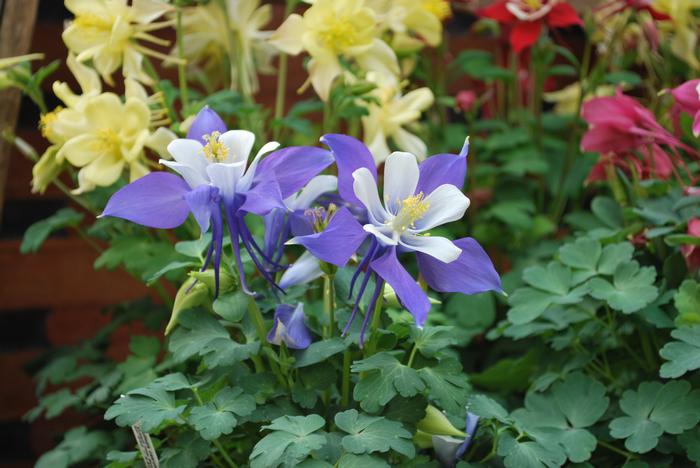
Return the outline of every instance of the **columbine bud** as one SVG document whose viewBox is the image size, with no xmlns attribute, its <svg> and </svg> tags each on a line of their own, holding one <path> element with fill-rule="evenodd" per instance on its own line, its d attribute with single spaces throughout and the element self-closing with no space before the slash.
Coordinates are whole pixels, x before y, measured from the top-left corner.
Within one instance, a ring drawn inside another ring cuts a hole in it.
<svg viewBox="0 0 700 468">
<path fill-rule="evenodd" d="M 311 343 L 312 339 L 311 334 L 305 323 L 305 316 L 302 303 L 300 303 L 294 308 L 288 305 L 279 305 L 275 312 L 273 326 L 267 337 L 269 342 L 278 345 L 285 343 L 289 348 L 296 349 L 306 349 Z"/>
</svg>

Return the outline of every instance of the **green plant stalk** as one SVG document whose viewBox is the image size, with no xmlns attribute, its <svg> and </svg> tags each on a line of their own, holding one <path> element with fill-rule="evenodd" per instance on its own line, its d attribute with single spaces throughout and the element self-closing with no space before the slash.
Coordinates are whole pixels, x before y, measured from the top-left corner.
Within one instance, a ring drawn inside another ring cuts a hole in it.
<svg viewBox="0 0 700 468">
<path fill-rule="evenodd" d="M 599 445 L 626 458 L 629 459 L 627 460 L 637 458 L 636 455 L 624 450 L 617 447 L 604 441 L 599 439 L 598 442 Z"/>
<path fill-rule="evenodd" d="M 278 70 L 274 118 L 277 122 L 273 132 L 273 140 L 277 141 L 280 137 L 282 128 L 278 121 L 283 118 L 285 111 L 288 64 L 288 56 L 284 52 L 280 52 Z"/>
<path fill-rule="evenodd" d="M 381 287 L 380 293 L 374 308 L 372 317 L 369 329 L 369 336 L 370 338 L 365 348 L 366 352 L 365 357 L 368 357 L 374 354 L 376 348 L 374 342 L 371 338 L 375 333 L 379 326 L 381 321 L 381 312 L 383 307 L 385 283 L 383 283 Z"/>
<path fill-rule="evenodd" d="M 256 330 L 261 346 L 267 355 L 268 352 L 268 361 L 270 368 L 284 388 L 287 388 L 287 383 L 282 374 L 279 365 L 272 356 L 275 355 L 275 351 L 267 340 L 263 316 L 254 298 L 250 296 L 248 303 L 248 312 Z"/>
<path fill-rule="evenodd" d="M 186 74 L 186 63 L 184 55 L 183 33 L 182 28 L 182 6 L 177 6 L 176 27 L 176 41 L 178 53 L 178 57 L 180 61 L 178 64 L 178 74 L 180 93 L 180 97 L 182 105 L 182 110 L 186 109 L 188 104 L 188 90 Z"/>
<path fill-rule="evenodd" d="M 414 343 L 409 356 L 407 364 L 407 367 L 412 367 L 417 350 L 417 345 L 418 344 Z"/>
<path fill-rule="evenodd" d="M 217 438 L 212 441 L 212 442 L 226 462 L 231 468 L 238 468 L 238 466 L 230 457 L 227 452 Z M 202 400 L 196 387 L 190 387 L 197 402 L 200 406 L 204 406 L 203 400 Z"/>
<path fill-rule="evenodd" d="M 343 370 L 341 386 L 341 404 L 343 408 L 347 407 L 349 403 L 350 376 L 350 368 L 352 359 L 350 350 L 348 348 L 343 355 Z"/>
<path fill-rule="evenodd" d="M 335 314 L 335 296 L 334 279 L 333 275 L 326 274 L 323 278 L 324 310 L 328 313 L 329 324 L 326 338 L 331 338 L 334 336 L 336 327 Z"/>
</svg>

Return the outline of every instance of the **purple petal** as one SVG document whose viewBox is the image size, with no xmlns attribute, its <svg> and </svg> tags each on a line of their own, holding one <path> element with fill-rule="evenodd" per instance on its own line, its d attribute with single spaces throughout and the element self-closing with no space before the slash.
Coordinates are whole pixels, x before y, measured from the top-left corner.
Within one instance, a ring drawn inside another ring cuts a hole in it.
<svg viewBox="0 0 700 468">
<path fill-rule="evenodd" d="M 109 216 L 121 218 L 149 227 L 168 229 L 177 227 L 184 223 L 189 213 L 189 208 L 184 196 L 191 190 L 188 184 L 181 178 L 173 174 L 162 172 L 153 172 L 129 184 L 113 194 L 101 216 Z"/>
<path fill-rule="evenodd" d="M 289 220 L 291 232 L 292 236 L 304 236 L 313 234 L 313 227 L 312 222 L 310 217 L 305 215 L 300 210 L 295 212 L 289 213 Z"/>
<path fill-rule="evenodd" d="M 459 292 L 465 294 L 473 294 L 488 291 L 502 291 L 500 278 L 487 254 L 479 244 L 473 238 L 462 238 L 453 243 L 461 249 L 462 253 L 458 259 L 450 263 L 444 263 L 427 254 L 417 253 L 419 269 L 428 284 L 433 290 L 441 292 Z"/>
<path fill-rule="evenodd" d="M 263 180 L 258 183 L 251 189 L 245 193 L 245 202 L 240 206 L 240 210 L 256 214 L 262 216 L 277 208 L 282 209 L 287 209 L 283 201 L 283 197 L 280 192 L 280 188 L 276 180 L 272 179 Z"/>
<path fill-rule="evenodd" d="M 430 308 L 430 304 L 426 294 L 399 262 L 396 252 L 396 248 L 392 247 L 385 252 L 382 256 L 374 260 L 370 263 L 370 267 L 393 288 L 402 304 L 413 316 L 418 327 L 422 327 L 426 321 Z"/>
<path fill-rule="evenodd" d="M 201 185 L 185 195 L 185 199 L 195 219 L 199 225 L 202 233 L 208 232 L 213 209 L 219 209 L 218 200 L 219 190 L 215 187 L 207 185 Z"/>
<path fill-rule="evenodd" d="M 314 256 L 321 260 L 339 266 L 344 266 L 366 238 L 368 234 L 346 208 L 341 208 L 333 217 L 326 229 L 322 232 L 306 236 L 296 237 L 289 242 L 305 246 Z"/>
<path fill-rule="evenodd" d="M 202 136 L 208 135 L 216 131 L 222 134 L 227 131 L 227 127 L 219 115 L 208 106 L 204 106 L 199 112 L 192 123 L 187 133 L 187 138 L 190 139 L 198 140 L 205 146 L 207 143 Z"/>
<path fill-rule="evenodd" d="M 303 304 L 299 303 L 295 309 L 288 305 L 279 305 L 276 310 L 274 317 L 274 324 L 267 337 L 268 342 L 279 345 L 283 342 L 291 349 L 305 349 L 311 344 L 312 338 L 309 330 L 305 324 L 305 315 L 303 309 Z"/>
<path fill-rule="evenodd" d="M 263 245 L 264 251 L 268 257 L 274 258 L 282 245 L 288 240 L 289 225 L 286 219 L 286 214 L 284 209 L 274 209 L 263 217 L 264 226 L 265 230 L 264 234 Z"/>
<path fill-rule="evenodd" d="M 338 172 L 338 189 L 341 196 L 347 201 L 362 206 L 362 202 L 354 195 L 352 173 L 356 170 L 365 166 L 377 181 L 377 172 L 373 157 L 369 150 L 361 141 L 349 136 L 338 134 L 328 134 L 321 137 L 321 142 L 327 145 L 330 149 L 332 154 L 335 159 Z"/>
<path fill-rule="evenodd" d="M 276 179 L 283 197 L 286 198 L 302 189 L 310 180 L 332 164 L 333 158 L 329 152 L 321 148 L 306 146 L 286 148 L 273 152 L 262 160 L 257 167 L 255 178 L 260 181 L 272 178 Z"/>
<path fill-rule="evenodd" d="M 429 157 L 419 165 L 420 176 L 418 184 L 416 189 L 416 193 L 422 192 L 427 195 L 431 193 L 439 186 L 445 184 L 451 184 L 461 189 L 463 187 L 465 178 L 467 173 L 467 159 L 465 154 L 461 155 L 449 154 L 440 154 Z"/>
<path fill-rule="evenodd" d="M 467 435 L 457 451 L 455 455 L 455 462 L 461 458 L 466 452 L 466 451 L 471 444 L 473 440 L 476 433 L 477 426 L 480 418 L 476 415 L 467 411 L 465 431 Z"/>
</svg>

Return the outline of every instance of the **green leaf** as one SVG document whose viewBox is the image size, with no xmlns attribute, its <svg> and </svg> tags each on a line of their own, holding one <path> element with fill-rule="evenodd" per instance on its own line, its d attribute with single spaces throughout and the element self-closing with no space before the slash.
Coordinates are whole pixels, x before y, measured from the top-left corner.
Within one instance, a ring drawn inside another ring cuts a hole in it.
<svg viewBox="0 0 700 468">
<path fill-rule="evenodd" d="M 298 353 L 294 366 L 298 368 L 306 367 L 324 361 L 332 356 L 345 350 L 348 346 L 345 340 L 338 338 L 334 338 L 326 340 L 318 341 L 313 343 L 306 349 Z"/>
<path fill-rule="evenodd" d="M 588 238 L 579 238 L 573 243 L 566 244 L 559 249 L 559 255 L 561 262 L 570 267 L 583 271 L 578 271 L 574 273 L 577 283 L 596 275 L 598 262 L 603 249 L 597 240 Z"/>
<path fill-rule="evenodd" d="M 564 453 L 555 445 L 545 447 L 536 442 L 520 442 L 511 436 L 507 434 L 499 439 L 498 444 L 497 453 L 505 459 L 503 461 L 506 468 L 529 468 L 558 467 L 564 464 L 566 457 Z"/>
<path fill-rule="evenodd" d="M 688 458 L 700 466 L 700 427 L 696 427 L 689 430 L 678 436 L 678 441 L 686 450 Z"/>
<path fill-rule="evenodd" d="M 485 419 L 495 419 L 507 425 L 511 425 L 512 421 L 507 410 L 504 407 L 494 400 L 484 395 L 477 394 L 469 397 L 467 406 L 469 411 Z"/>
<path fill-rule="evenodd" d="M 24 254 L 29 253 L 37 252 L 51 233 L 64 228 L 78 226 L 85 216 L 70 208 L 63 208 L 44 220 L 38 221 L 28 228 L 24 235 L 20 248 L 20 252 Z"/>
<path fill-rule="evenodd" d="M 199 466 L 201 462 L 207 459 L 210 455 L 212 450 L 209 442 L 202 439 L 193 431 L 188 431 L 177 438 L 174 447 L 169 447 L 164 449 L 160 458 L 161 468 L 195 468 Z"/>
<path fill-rule="evenodd" d="M 342 439 L 342 445 L 345 450 L 354 454 L 369 454 L 375 452 L 386 452 L 391 449 L 410 458 L 415 457 L 415 449 L 411 441 L 412 435 L 400 423 L 380 417 L 374 417 L 358 413 L 357 410 L 352 409 L 336 414 L 334 419 L 338 428 L 349 434 Z"/>
<path fill-rule="evenodd" d="M 213 309 L 215 313 L 229 322 L 234 323 L 240 322 L 246 313 L 249 299 L 245 293 L 241 291 L 220 295 L 213 303 Z"/>
<path fill-rule="evenodd" d="M 426 367 L 421 368 L 418 373 L 428 389 L 428 395 L 430 399 L 437 402 L 440 407 L 448 412 L 458 414 L 462 412 L 467 400 L 469 392 L 471 388 L 467 377 L 462 368 L 461 364 L 455 359 L 451 358 L 440 360 L 438 366 Z"/>
<path fill-rule="evenodd" d="M 244 394 L 242 388 L 238 387 L 236 388 L 225 388 L 219 391 L 211 402 L 203 406 L 198 406 L 193 409 L 189 416 L 189 421 L 205 440 L 215 440 L 223 434 L 230 434 L 238 423 L 236 416 L 246 416 L 252 413 L 255 409 L 255 399 L 250 395 Z"/>
<path fill-rule="evenodd" d="M 416 349 L 423 355 L 427 357 L 433 357 L 442 351 L 457 343 L 455 335 L 455 327 L 449 326 L 438 326 L 434 327 L 426 327 L 422 329 L 412 328 L 411 331 Z"/>
<path fill-rule="evenodd" d="M 603 278 L 593 278 L 588 283 L 591 289 L 591 295 L 597 299 L 604 300 L 613 308 L 627 314 L 638 311 L 653 301 L 658 295 L 658 291 L 654 284 L 656 272 L 653 267 L 640 267 L 636 261 L 619 264 L 615 271 L 612 284 Z"/>
<path fill-rule="evenodd" d="M 166 380 L 158 380 L 145 387 L 135 389 L 120 397 L 107 411 L 104 417 L 108 420 L 114 419 L 119 426 L 130 426 L 140 422 L 142 429 L 146 432 L 150 432 L 166 421 L 175 421 L 180 422 L 180 416 L 184 411 L 187 405 L 178 405 L 173 395 L 167 390 L 173 388 L 174 378 Z"/>
<path fill-rule="evenodd" d="M 293 467 L 306 458 L 314 451 L 323 447 L 326 442 L 326 436 L 319 434 L 313 434 L 324 426 L 325 421 L 320 415 L 312 414 L 307 416 L 283 416 L 274 420 L 271 424 L 262 428 L 273 431 L 258 442 L 251 453 L 251 468 L 274 468 L 278 466 Z"/>
<path fill-rule="evenodd" d="M 680 286 L 674 297 L 674 304 L 679 314 L 676 320 L 679 325 L 692 325 L 696 324 L 700 325 L 700 283 L 688 278 Z"/>
<path fill-rule="evenodd" d="M 88 460 L 95 459 L 101 460 L 104 452 L 109 446 L 111 442 L 110 438 L 107 433 L 100 431 L 88 431 L 84 425 L 67 431 L 64 438 L 53 450 L 43 454 L 36 462 L 35 468 L 59 468 L 77 465 Z"/>
<path fill-rule="evenodd" d="M 473 383 L 486 390 L 497 391 L 522 391 L 526 390 L 529 384 L 530 378 L 538 365 L 538 361 L 540 354 L 537 350 L 532 349 L 524 355 L 517 358 L 505 358 L 498 361 L 481 372 L 471 374 L 470 377 Z"/>
<path fill-rule="evenodd" d="M 259 351 L 259 342 L 253 342 L 242 344 L 235 342 L 230 336 L 229 332 L 211 315 L 201 310 L 187 310 L 181 314 L 178 321 L 180 326 L 172 335 L 169 342 L 169 348 L 176 362 L 182 362 L 194 356 L 202 357 L 205 365 L 209 368 L 225 365 L 229 365 L 248 359 Z"/>
<path fill-rule="evenodd" d="M 556 383 L 549 394 L 527 393 L 525 400 L 525 409 L 514 410 L 512 417 L 540 444 L 546 446 L 560 445 L 571 462 L 582 462 L 589 459 L 596 446 L 596 437 L 584 428 L 591 426 L 600 419 L 608 407 L 609 401 L 605 394 L 605 387 L 599 382 L 579 372 L 569 375 L 565 381 Z"/>
<path fill-rule="evenodd" d="M 624 70 L 622 71 L 610 72 L 605 75 L 605 82 L 615 85 L 627 85 L 633 87 L 642 84 L 642 78 L 638 74 L 631 71 Z"/>
<path fill-rule="evenodd" d="M 382 459 L 374 456 L 364 455 L 344 454 L 338 462 L 338 468 L 390 468 L 390 465 Z"/>
<path fill-rule="evenodd" d="M 77 405 L 81 402 L 81 398 L 77 395 L 73 394 L 68 388 L 63 388 L 55 392 L 42 396 L 39 401 L 39 404 L 25 415 L 25 419 L 31 422 L 35 420 L 43 413 L 45 413 L 45 419 L 51 419 L 60 415 L 68 408 Z"/>
<path fill-rule="evenodd" d="M 366 359 L 354 362 L 351 368 L 352 372 L 366 372 L 356 385 L 353 392 L 354 399 L 359 402 L 364 410 L 370 412 L 376 412 L 398 394 L 404 397 L 411 397 L 422 391 L 426 387 L 416 370 L 402 364 L 390 354 L 382 352 L 373 355 Z"/>
<path fill-rule="evenodd" d="M 603 249 L 597 269 L 598 273 L 606 275 L 613 275 L 620 264 L 631 261 L 634 251 L 634 246 L 628 242 L 621 242 L 623 243 L 612 244 L 607 246 Z"/>
<path fill-rule="evenodd" d="M 663 385 L 659 382 L 642 382 L 636 391 L 628 390 L 624 392 L 619 403 L 621 409 L 627 415 L 613 419 L 609 425 L 611 436 L 620 439 L 625 439 L 625 447 L 632 452 L 645 453 L 657 446 L 659 437 L 664 433 L 679 434 L 695 426 L 700 420 L 700 390 L 691 390 L 691 386 L 688 382 L 676 380 Z"/>
<path fill-rule="evenodd" d="M 663 364 L 660 369 L 660 376 L 663 378 L 677 378 L 683 375 L 687 372 L 700 368 L 700 324 L 692 327 L 684 327 L 672 331 L 671 336 L 677 340 L 665 344 L 658 354 L 669 362 Z"/>
<path fill-rule="evenodd" d="M 624 227 L 624 219 L 622 210 L 615 200 L 609 197 L 602 196 L 598 196 L 591 202 L 591 210 L 596 217 L 608 227 L 614 229 L 618 229 Z"/>
</svg>

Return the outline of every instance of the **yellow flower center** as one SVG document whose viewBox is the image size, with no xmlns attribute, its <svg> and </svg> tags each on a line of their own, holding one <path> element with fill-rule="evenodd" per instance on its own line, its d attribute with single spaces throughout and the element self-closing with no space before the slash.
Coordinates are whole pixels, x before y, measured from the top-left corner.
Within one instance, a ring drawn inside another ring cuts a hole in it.
<svg viewBox="0 0 700 468">
<path fill-rule="evenodd" d="M 348 18 L 343 18 L 329 17 L 323 26 L 318 32 L 318 38 L 326 47 L 333 50 L 337 53 L 355 45 L 359 42 L 358 32 L 356 28 Z"/>
<path fill-rule="evenodd" d="M 449 3 L 447 0 L 423 0 L 422 5 L 423 9 L 427 11 L 442 21 L 443 20 L 451 15 L 451 11 Z"/>
<path fill-rule="evenodd" d="M 409 228 L 413 228 L 416 221 L 423 217 L 430 207 L 430 203 L 425 200 L 423 192 L 417 194 L 409 197 L 400 202 L 400 208 L 397 215 L 391 222 L 392 228 L 397 232 L 403 232 Z"/>
<path fill-rule="evenodd" d="M 78 28 L 85 29 L 91 29 L 102 32 L 111 30 L 113 25 L 109 22 L 98 16 L 93 14 L 81 14 L 74 19 L 74 23 Z"/>
<path fill-rule="evenodd" d="M 105 152 L 117 152 L 120 148 L 120 139 L 118 133 L 112 129 L 106 128 L 107 129 L 102 129 L 97 132 L 97 135 L 99 142 L 97 145 L 96 151 Z"/>
<path fill-rule="evenodd" d="M 527 7 L 528 7 L 532 10 L 536 10 L 541 9 L 543 5 L 541 0 L 523 0 L 523 1 Z"/>
<path fill-rule="evenodd" d="M 51 128 L 51 126 L 58 116 L 58 114 L 63 108 L 59 106 L 52 111 L 47 113 L 40 116 L 40 121 L 39 125 L 43 137 L 49 140 L 53 140 L 56 135 Z"/>
<path fill-rule="evenodd" d="M 227 159 L 229 148 L 219 140 L 220 132 L 215 131 L 208 135 L 203 136 L 204 140 L 207 142 L 203 149 L 204 156 L 210 161 L 215 162 L 223 162 Z"/>
</svg>

